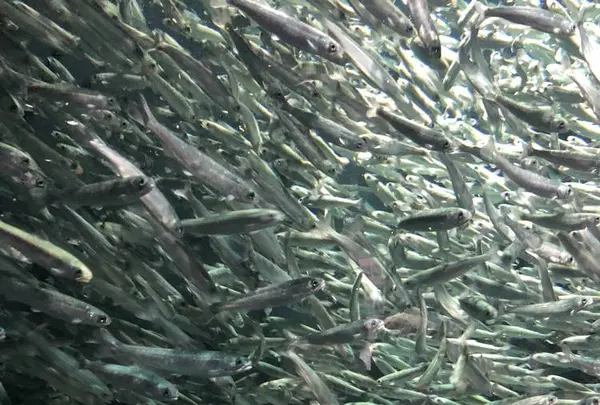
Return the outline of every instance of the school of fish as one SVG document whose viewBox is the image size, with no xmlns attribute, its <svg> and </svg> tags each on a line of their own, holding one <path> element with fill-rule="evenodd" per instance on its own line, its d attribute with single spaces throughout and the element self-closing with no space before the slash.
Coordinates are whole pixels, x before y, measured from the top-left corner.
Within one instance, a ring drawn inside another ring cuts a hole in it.
<svg viewBox="0 0 600 405">
<path fill-rule="evenodd" d="M 0 0 L 0 405 L 134 404 L 338 405 L 552 405 L 600 405 L 600 4 L 583 0 L 398 0 Z"/>
</svg>

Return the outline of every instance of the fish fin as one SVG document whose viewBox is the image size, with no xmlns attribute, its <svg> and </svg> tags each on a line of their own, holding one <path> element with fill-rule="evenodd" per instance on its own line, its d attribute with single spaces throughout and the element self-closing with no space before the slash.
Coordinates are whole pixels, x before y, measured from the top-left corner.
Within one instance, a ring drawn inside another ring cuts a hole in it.
<svg viewBox="0 0 600 405">
<path fill-rule="evenodd" d="M 363 349 L 360 351 L 359 356 L 360 360 L 362 361 L 365 366 L 366 370 L 370 371 L 371 370 L 372 358 L 373 349 L 371 343 L 366 343 Z"/>
<path fill-rule="evenodd" d="M 459 29 L 463 30 L 471 19 L 475 13 L 479 14 L 479 17 L 481 17 L 484 5 L 477 1 L 471 1 L 468 5 L 462 12 L 457 22 Z"/>
<path fill-rule="evenodd" d="M 490 255 L 490 259 L 486 261 L 489 261 L 499 263 L 501 262 L 501 258 L 500 254 L 501 254 L 499 245 L 495 242 L 490 248 L 490 250 L 488 251 Z"/>
<path fill-rule="evenodd" d="M 142 94 L 141 93 L 139 97 L 140 103 L 140 105 L 142 109 L 141 111 L 143 120 L 145 126 L 147 126 L 156 120 L 146 100 Z"/>
<path fill-rule="evenodd" d="M 118 346 L 120 343 L 112 334 L 108 329 L 104 328 L 99 328 L 95 331 L 94 335 L 97 340 L 101 343 L 103 343 L 112 346 Z"/>
<path fill-rule="evenodd" d="M 97 358 L 115 358 L 117 355 L 117 350 L 121 343 L 105 328 L 99 328 L 92 333 L 95 339 L 99 345 L 94 346 L 93 356 Z"/>
<path fill-rule="evenodd" d="M 77 353 L 76 357 L 75 358 L 79 364 L 80 369 L 84 369 L 89 366 L 92 362 L 83 355 L 83 353 Z"/>
<path fill-rule="evenodd" d="M 228 0 L 209 0 L 210 7 L 212 8 L 216 8 L 227 7 L 230 5 L 230 1 Z"/>
<path fill-rule="evenodd" d="M 367 110 L 366 115 L 369 118 L 373 118 L 378 116 L 378 109 L 381 107 L 377 106 L 375 106 Z"/>
<path fill-rule="evenodd" d="M 284 329 L 281 331 L 286 340 L 286 341 L 283 348 L 282 349 L 283 353 L 291 350 L 299 343 L 300 343 L 302 338 L 289 331 L 289 330 Z"/>
<path fill-rule="evenodd" d="M 230 0 L 209 0 L 210 6 L 211 8 L 210 13 L 214 24 L 221 29 L 225 29 L 226 24 L 230 23 L 233 17 L 233 13 L 229 6 L 230 6 Z"/>
<path fill-rule="evenodd" d="M 534 147 L 532 142 L 527 142 L 529 143 L 522 143 L 522 157 L 524 158 L 530 156 Z"/>
<path fill-rule="evenodd" d="M 490 136 L 485 146 L 481 149 L 481 153 L 483 154 L 485 158 L 490 160 L 493 161 L 495 160 L 496 150 L 495 145 L 495 141 L 493 136 Z"/>
<path fill-rule="evenodd" d="M 145 126 L 147 122 L 142 111 L 137 104 L 131 103 L 130 102 L 126 109 L 127 115 L 134 121 L 138 124 L 142 126 Z"/>
</svg>

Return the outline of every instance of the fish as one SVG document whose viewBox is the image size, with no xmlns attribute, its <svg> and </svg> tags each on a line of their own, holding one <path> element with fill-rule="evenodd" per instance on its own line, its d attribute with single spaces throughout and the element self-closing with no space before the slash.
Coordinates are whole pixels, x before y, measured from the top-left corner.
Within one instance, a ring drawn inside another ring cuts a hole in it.
<svg viewBox="0 0 600 405">
<path fill-rule="evenodd" d="M 210 309 L 212 313 L 218 313 L 223 311 L 260 309 L 288 304 L 304 298 L 321 290 L 326 285 L 323 279 L 307 277 L 301 277 L 299 278 L 257 289 L 247 296 L 238 298 L 232 301 L 213 304 Z"/>
<path fill-rule="evenodd" d="M 2 363 L 0 402 L 10 404 L 271 404 L 393 404 L 398 402 L 554 404 L 597 403 L 600 252 L 598 156 L 600 75 L 594 58 L 600 35 L 597 6 L 573 1 L 515 1 L 265 0 L 42 0 L 34 2 L 0 0 L 0 356 Z"/>
</svg>

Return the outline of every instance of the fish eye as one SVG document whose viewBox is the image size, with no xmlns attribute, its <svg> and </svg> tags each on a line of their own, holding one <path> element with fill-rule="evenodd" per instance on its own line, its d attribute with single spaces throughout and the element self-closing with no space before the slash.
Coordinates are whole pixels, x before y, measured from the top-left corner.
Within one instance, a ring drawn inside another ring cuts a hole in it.
<svg viewBox="0 0 600 405">
<path fill-rule="evenodd" d="M 567 185 L 566 191 L 566 195 L 571 195 L 572 193 L 572 187 L 569 185 Z"/>
<path fill-rule="evenodd" d="M 256 198 L 256 193 L 253 191 L 249 191 L 246 195 L 246 199 L 249 201 L 254 201 Z"/>
<path fill-rule="evenodd" d="M 178 235 L 182 235 L 184 232 L 184 230 L 182 226 L 180 225 L 176 225 L 174 228 L 175 233 Z"/>
<path fill-rule="evenodd" d="M 137 182 L 137 185 L 140 187 L 144 187 L 146 184 L 146 180 L 144 178 L 140 178 Z"/>
<path fill-rule="evenodd" d="M 446 151 L 450 150 L 450 143 L 451 142 L 447 141 L 443 143 L 442 147 L 443 151 Z"/>
<path fill-rule="evenodd" d="M 171 391 L 167 388 L 165 388 L 162 393 L 163 397 L 168 398 L 172 397 L 171 396 Z"/>
<path fill-rule="evenodd" d="M 582 298 L 581 300 L 581 304 L 585 306 L 586 304 L 587 306 L 588 300 L 586 298 Z"/>
<path fill-rule="evenodd" d="M 27 157 L 23 157 L 21 160 L 22 164 L 26 166 L 28 166 L 30 163 L 30 159 Z"/>
<path fill-rule="evenodd" d="M 563 121 L 559 121 L 557 125 L 557 127 L 560 131 L 561 130 L 565 129 L 566 125 L 567 124 Z"/>
<path fill-rule="evenodd" d="M 244 360 L 241 358 L 237 358 L 235 362 L 235 365 L 239 367 L 240 367 L 244 364 Z"/>
<path fill-rule="evenodd" d="M 594 405 L 598 405 L 600 404 L 600 400 L 597 398 L 593 398 L 591 402 Z"/>
<path fill-rule="evenodd" d="M 600 216 L 596 216 L 594 219 L 595 224 L 596 223 L 600 223 Z"/>
<path fill-rule="evenodd" d="M 459 211 L 458 215 L 458 219 L 463 219 L 464 217 L 464 213 L 461 211 Z"/>
<path fill-rule="evenodd" d="M 320 286 L 320 282 L 317 280 L 312 280 L 310 283 L 312 288 L 316 289 L 316 288 Z"/>
<path fill-rule="evenodd" d="M 413 25 L 407 25 L 404 31 L 406 35 L 407 34 L 412 34 L 414 30 L 415 29 L 411 26 Z"/>
<path fill-rule="evenodd" d="M 234 111 L 237 112 L 241 111 L 241 106 L 240 104 L 236 104 L 233 108 Z"/>
<path fill-rule="evenodd" d="M 363 149 L 365 145 L 364 146 L 364 141 L 357 141 L 355 145 L 356 148 L 359 149 Z"/>
<path fill-rule="evenodd" d="M 110 112 L 106 112 L 104 115 L 104 119 L 108 121 L 109 120 L 112 118 L 112 114 Z"/>
<path fill-rule="evenodd" d="M 45 186 L 45 184 L 44 180 L 40 179 L 39 178 L 36 182 L 36 187 L 40 187 L 40 188 Z"/>
<path fill-rule="evenodd" d="M 192 33 L 192 29 L 190 25 L 186 25 L 183 29 L 184 33 L 189 35 L 190 34 Z"/>
<path fill-rule="evenodd" d="M 430 54 L 439 58 L 441 55 L 441 45 L 435 44 L 437 45 L 432 45 L 429 49 Z"/>
<path fill-rule="evenodd" d="M 103 325 L 106 324 L 108 319 L 107 316 L 103 315 L 99 315 L 97 319 L 98 323 Z"/>
<path fill-rule="evenodd" d="M 330 53 L 334 53 L 338 52 L 338 45 L 332 42 L 328 46 L 328 52 Z"/>
<path fill-rule="evenodd" d="M 112 97 L 108 97 L 107 100 L 108 104 L 111 105 L 115 105 L 116 102 L 114 98 Z"/>
</svg>

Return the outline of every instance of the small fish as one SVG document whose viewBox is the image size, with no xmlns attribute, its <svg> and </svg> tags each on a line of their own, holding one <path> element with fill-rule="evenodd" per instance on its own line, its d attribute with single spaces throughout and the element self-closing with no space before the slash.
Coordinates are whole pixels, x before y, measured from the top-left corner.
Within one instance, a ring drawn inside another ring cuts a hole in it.
<svg viewBox="0 0 600 405">
<path fill-rule="evenodd" d="M 93 275 L 91 269 L 74 255 L 50 242 L 20 229 L 7 223 L 0 221 L 0 239 L 5 244 L 18 250 L 32 261 L 44 267 L 53 274 L 83 283 L 87 283 L 92 279 Z"/>
<path fill-rule="evenodd" d="M 157 372 L 209 378 L 222 376 L 233 375 L 252 369 L 252 363 L 245 357 L 218 351 L 191 351 L 179 349 L 141 346 L 121 343 L 117 340 L 105 329 L 100 329 L 99 334 L 100 339 L 110 350 L 106 355 L 118 355 L 135 361 L 137 365 Z"/>
<path fill-rule="evenodd" d="M 575 296 L 567 298 L 558 301 L 533 304 L 512 308 L 509 311 L 516 314 L 539 317 L 558 315 L 566 315 L 577 312 L 593 304 L 594 301 L 592 297 Z"/>
<path fill-rule="evenodd" d="M 280 212 L 275 210 L 259 209 L 250 209 L 246 210 L 240 210 L 199 218 L 181 220 L 179 224 L 183 231 L 195 235 L 213 235 L 242 234 L 254 232 L 277 225 L 283 221 L 286 217 Z"/>
<path fill-rule="evenodd" d="M 443 208 L 439 209 L 432 209 L 422 210 L 405 218 L 400 219 L 396 227 L 406 231 L 440 231 L 464 227 L 469 224 L 472 219 L 472 214 L 467 210 L 460 208 Z"/>
<path fill-rule="evenodd" d="M 240 310 L 248 310 L 263 309 L 269 307 L 275 307 L 289 304 L 307 297 L 323 289 L 326 282 L 322 279 L 311 277 L 301 277 L 281 283 L 260 288 L 244 296 L 228 302 L 212 304 L 210 311 L 215 314 L 223 311 Z"/>
<path fill-rule="evenodd" d="M 150 179 L 144 176 L 134 176 L 129 178 L 108 180 L 88 185 L 72 190 L 63 190 L 57 195 L 53 197 L 65 203 L 75 206 L 118 206 L 130 204 L 138 200 L 152 190 L 154 186 L 154 182 Z"/>
<path fill-rule="evenodd" d="M 227 0 L 227 3 L 240 9 L 267 30 L 275 35 L 283 41 L 291 45 L 308 52 L 316 54 L 336 63 L 342 63 L 346 60 L 343 48 L 335 41 L 327 35 L 311 26 L 300 21 L 282 12 L 253 0 Z"/>
<path fill-rule="evenodd" d="M 486 7 L 477 1 L 476 4 L 484 18 L 488 18 L 492 17 L 501 18 L 518 24 L 525 25 L 540 31 L 552 34 L 567 36 L 573 35 L 577 27 L 575 23 L 570 19 L 548 10 L 536 7 L 516 6 L 506 6 Z"/>
<path fill-rule="evenodd" d="M 442 49 L 437 29 L 431 17 L 431 14 L 427 0 L 408 0 L 407 3 L 411 16 L 419 37 L 430 55 L 438 59 L 441 57 Z"/>
</svg>

